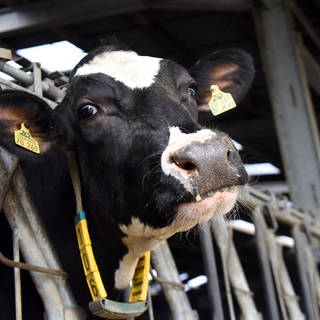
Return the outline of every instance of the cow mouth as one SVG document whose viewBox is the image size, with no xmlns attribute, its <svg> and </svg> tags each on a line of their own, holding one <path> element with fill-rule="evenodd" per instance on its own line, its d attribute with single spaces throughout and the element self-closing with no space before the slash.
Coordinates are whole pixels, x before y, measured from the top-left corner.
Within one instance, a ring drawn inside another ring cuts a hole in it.
<svg viewBox="0 0 320 320">
<path fill-rule="evenodd" d="M 203 223 L 215 216 L 220 216 L 230 212 L 236 203 L 239 194 L 240 188 L 239 184 L 226 187 L 221 187 L 201 194 L 197 196 L 197 194 L 193 196 L 193 200 L 188 202 L 180 203 L 177 207 L 176 218 L 175 216 L 174 224 L 176 228 L 176 231 L 186 231 L 191 228 L 195 226 L 196 224 Z"/>
<path fill-rule="evenodd" d="M 195 198 L 195 202 L 200 202 L 208 198 L 214 197 L 213 196 L 217 193 L 219 192 L 224 193 L 222 192 L 238 193 L 239 191 L 239 185 L 233 185 L 231 186 L 222 187 L 215 189 L 211 190 L 200 195 L 200 193 L 196 193 L 194 197 Z"/>
</svg>

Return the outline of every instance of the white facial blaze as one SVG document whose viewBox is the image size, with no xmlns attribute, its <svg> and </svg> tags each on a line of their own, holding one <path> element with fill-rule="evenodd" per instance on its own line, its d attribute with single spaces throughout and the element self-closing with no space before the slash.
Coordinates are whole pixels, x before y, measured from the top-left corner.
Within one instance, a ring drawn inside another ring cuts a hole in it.
<svg viewBox="0 0 320 320">
<path fill-rule="evenodd" d="M 204 143 L 209 140 L 215 137 L 216 133 L 208 129 L 203 129 L 198 131 L 194 133 L 187 134 L 182 132 L 178 127 L 170 127 L 169 129 L 170 135 L 168 145 L 164 151 L 161 158 L 161 168 L 165 175 L 170 175 L 174 177 L 183 184 L 187 191 L 191 191 L 188 181 L 188 177 L 186 176 L 184 171 L 172 165 L 171 156 L 176 152 L 184 148 L 193 142 L 197 142 Z"/>
<path fill-rule="evenodd" d="M 112 78 L 123 83 L 128 87 L 132 89 L 140 89 L 149 87 L 153 84 L 160 69 L 160 63 L 161 59 L 147 56 L 141 56 L 132 51 L 111 51 L 109 52 L 105 52 L 95 57 L 88 63 L 80 67 L 76 72 L 76 76 L 87 75 L 95 73 L 103 73 Z"/>
</svg>

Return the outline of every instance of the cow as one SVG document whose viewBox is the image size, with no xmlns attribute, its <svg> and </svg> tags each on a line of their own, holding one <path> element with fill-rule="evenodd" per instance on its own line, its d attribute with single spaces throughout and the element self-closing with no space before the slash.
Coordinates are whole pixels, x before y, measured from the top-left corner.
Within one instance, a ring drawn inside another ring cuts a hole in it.
<svg viewBox="0 0 320 320">
<path fill-rule="evenodd" d="M 247 175 L 238 153 L 230 138 L 224 133 L 217 130 L 204 128 L 199 124 L 195 81 L 183 67 L 171 60 L 139 55 L 122 44 L 118 43 L 99 47 L 91 52 L 76 65 L 70 76 L 70 81 L 64 99 L 54 111 L 41 99 L 31 94 L 12 90 L 5 90 L 0 93 L 0 145 L 18 157 L 29 185 L 31 195 L 68 274 L 68 279 L 79 303 L 85 307 L 91 298 L 85 282 L 73 227 L 74 199 L 72 187 L 68 173 L 67 155 L 70 150 L 75 154 L 80 173 L 83 206 L 87 214 L 93 247 L 103 280 L 111 298 L 117 299 L 119 292 L 129 285 L 138 259 L 145 251 L 155 249 L 158 244 L 176 233 L 185 231 L 218 215 L 223 215 L 230 211 L 236 203 L 240 188 L 247 182 Z M 32 136 L 39 144 L 40 154 L 35 153 L 18 146 L 13 139 L 15 131 L 20 129 L 22 123 L 26 124 Z M 32 319 L 42 318 L 35 310 L 31 311 Z M 233 84 L 228 80 L 228 89 L 232 94 Z M 234 88 L 239 91 L 239 86 L 235 82 Z M 223 62 L 218 71 L 223 72 Z"/>
</svg>

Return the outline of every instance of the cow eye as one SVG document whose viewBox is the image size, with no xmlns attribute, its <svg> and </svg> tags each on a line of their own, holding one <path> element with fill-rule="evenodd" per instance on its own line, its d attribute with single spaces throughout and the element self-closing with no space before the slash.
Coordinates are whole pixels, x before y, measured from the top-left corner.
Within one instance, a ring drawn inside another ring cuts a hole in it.
<svg viewBox="0 0 320 320">
<path fill-rule="evenodd" d="M 96 106 L 88 104 L 83 106 L 79 109 L 79 116 L 83 119 L 87 119 L 91 117 L 95 114 L 96 114 L 98 110 Z"/>
<path fill-rule="evenodd" d="M 194 97 L 196 93 L 195 88 L 191 87 L 189 87 L 188 90 L 188 95 Z"/>
</svg>

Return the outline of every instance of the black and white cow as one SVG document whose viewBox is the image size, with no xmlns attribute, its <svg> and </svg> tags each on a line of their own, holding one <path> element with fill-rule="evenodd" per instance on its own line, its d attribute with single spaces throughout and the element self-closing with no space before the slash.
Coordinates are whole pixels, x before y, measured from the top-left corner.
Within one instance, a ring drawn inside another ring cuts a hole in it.
<svg viewBox="0 0 320 320">
<path fill-rule="evenodd" d="M 80 303 L 85 306 L 90 299 L 84 277 L 74 234 L 73 219 L 74 208 L 72 191 L 66 165 L 66 151 L 71 150 L 76 153 L 80 169 L 84 206 L 88 216 L 90 232 L 97 261 L 108 293 L 113 298 L 112 288 L 123 289 L 129 285 L 138 257 L 144 252 L 154 248 L 161 242 L 177 232 L 185 231 L 215 215 L 223 215 L 232 209 L 238 197 L 240 186 L 246 183 L 247 176 L 237 151 L 228 136 L 222 132 L 202 128 L 197 121 L 197 106 L 194 98 L 195 82 L 185 69 L 173 61 L 140 55 L 119 45 L 100 47 L 87 55 L 73 70 L 65 99 L 54 111 L 40 99 L 27 93 L 12 91 L 3 91 L 0 95 L 0 144 L 20 158 L 32 195 L 65 268 L 69 275 L 69 280 Z M 14 144 L 14 131 L 19 129 L 22 122 L 28 122 L 32 136 L 39 142 L 41 153 L 37 155 Z M 32 319 L 37 319 L 34 312 Z"/>
</svg>

